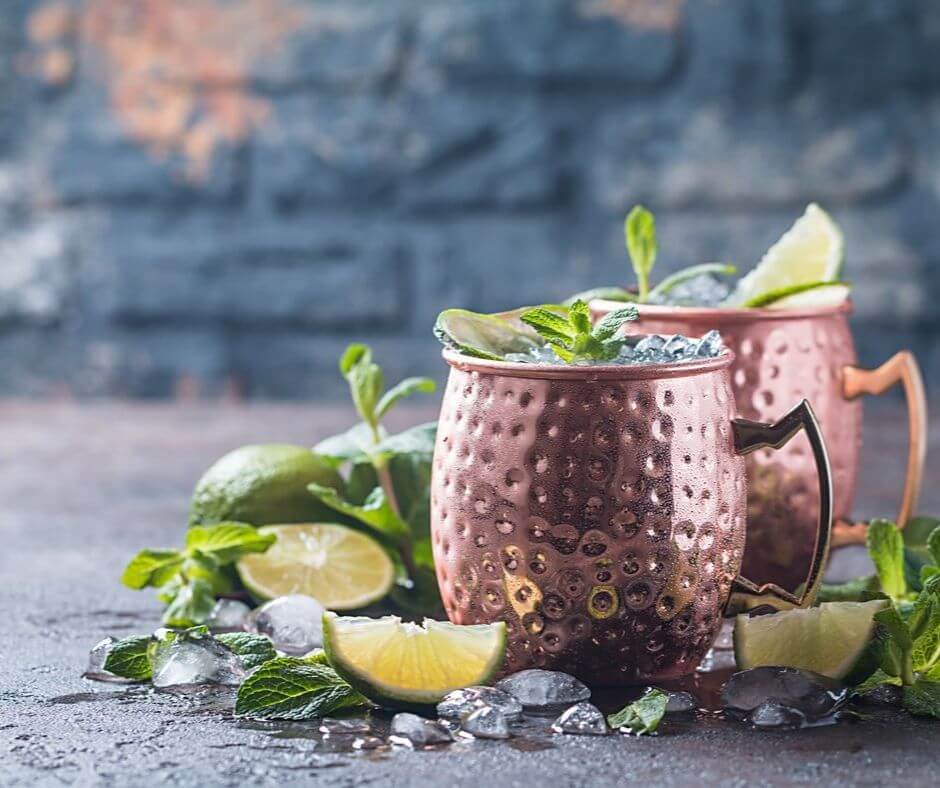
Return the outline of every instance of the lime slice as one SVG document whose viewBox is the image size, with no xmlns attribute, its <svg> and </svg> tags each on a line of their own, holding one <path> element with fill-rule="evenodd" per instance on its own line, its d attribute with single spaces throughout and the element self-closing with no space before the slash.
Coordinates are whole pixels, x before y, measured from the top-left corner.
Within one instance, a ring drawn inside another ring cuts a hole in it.
<svg viewBox="0 0 940 788">
<path fill-rule="evenodd" d="M 734 643 L 737 666 L 742 670 L 762 666 L 780 666 L 806 669 L 840 680 L 851 676 L 863 681 L 877 666 L 876 662 L 868 665 L 874 651 L 868 647 L 874 642 L 876 630 L 875 614 L 889 605 L 889 600 L 874 600 L 866 602 L 833 602 L 806 609 L 797 609 L 754 617 L 743 614 L 737 616 L 734 629 Z"/>
<path fill-rule="evenodd" d="M 811 308 L 819 308 L 839 305 L 849 297 L 850 291 L 849 285 L 838 282 L 815 282 L 807 284 L 791 286 L 759 296 L 744 304 L 745 307 L 776 309 Z"/>
<path fill-rule="evenodd" d="M 359 608 L 381 599 L 389 592 L 395 577 L 395 569 L 387 553 L 374 539 L 362 533 L 337 524 L 268 525 L 257 530 L 262 533 L 274 533 L 278 540 L 264 553 L 245 555 L 236 566 L 246 588 L 258 599 L 265 600 L 289 594 L 303 594 L 316 598 L 326 609 L 347 610 Z"/>
<path fill-rule="evenodd" d="M 396 615 L 380 618 L 340 617 L 328 611 L 323 618 L 324 646 L 330 663 L 342 677 L 373 701 L 389 705 L 423 705 L 436 703 L 454 689 L 488 683 L 503 663 L 506 649 L 506 625 L 502 622 L 491 624 L 465 626 L 425 619 L 422 625 L 403 622 Z"/>
<path fill-rule="evenodd" d="M 841 231 L 828 215 L 813 202 L 794 224 L 765 254 L 756 267 L 740 280 L 735 290 L 727 301 L 730 306 L 746 304 L 769 293 L 798 285 L 820 282 L 831 282 L 838 278 L 842 263 L 844 245 Z"/>
</svg>

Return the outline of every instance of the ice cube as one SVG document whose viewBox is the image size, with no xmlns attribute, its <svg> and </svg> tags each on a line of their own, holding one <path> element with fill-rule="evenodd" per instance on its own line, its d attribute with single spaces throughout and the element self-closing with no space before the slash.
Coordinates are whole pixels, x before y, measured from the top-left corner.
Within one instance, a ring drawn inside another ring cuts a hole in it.
<svg viewBox="0 0 940 788">
<path fill-rule="evenodd" d="M 663 348 L 663 352 L 672 360 L 680 360 L 693 353 L 694 349 L 693 341 L 681 335 L 672 335 L 666 342 Z"/>
<path fill-rule="evenodd" d="M 213 631 L 236 631 L 243 630 L 246 618 L 251 612 L 251 608 L 246 604 L 238 600 L 224 598 L 218 600 L 206 620 L 206 625 Z"/>
<path fill-rule="evenodd" d="M 654 361 L 663 358 L 663 351 L 667 341 L 666 337 L 658 334 L 650 334 L 640 339 L 635 346 L 635 356 L 646 361 Z"/>
<path fill-rule="evenodd" d="M 403 744 L 407 746 L 423 746 L 449 742 L 453 741 L 453 736 L 448 728 L 436 721 L 428 720 L 411 713 L 398 713 L 393 717 L 390 730 L 390 742 L 397 744 Z"/>
<path fill-rule="evenodd" d="M 528 711 L 553 713 L 558 707 L 565 706 L 589 699 L 592 692 L 585 685 L 573 676 L 561 672 L 536 669 L 529 669 L 514 674 L 498 682 L 497 688 L 514 696 L 522 705 Z"/>
<path fill-rule="evenodd" d="M 663 295 L 654 294 L 650 297 L 649 302 L 655 304 L 706 307 L 718 306 L 729 295 L 730 287 L 726 283 L 709 274 L 701 274 L 678 284 L 667 293 Z"/>
<path fill-rule="evenodd" d="M 748 718 L 754 727 L 765 729 L 802 726 L 806 720 L 802 713 L 775 700 L 768 700 L 761 704 L 751 712 Z"/>
<path fill-rule="evenodd" d="M 693 711 L 698 707 L 695 698 L 688 692 L 682 691 L 666 692 L 668 698 L 666 708 L 666 713 L 681 713 Z"/>
<path fill-rule="evenodd" d="M 751 712 L 766 702 L 772 700 L 803 715 L 810 720 L 832 713 L 847 701 L 850 691 L 837 681 L 819 674 L 794 668 L 778 667 L 759 667 L 733 674 L 722 691 L 722 700 L 725 707 L 737 712 Z"/>
<path fill-rule="evenodd" d="M 602 712 L 595 706 L 588 702 L 580 702 L 564 711 L 551 726 L 553 731 L 559 733 L 585 735 L 606 735 L 609 731 L 606 720 Z"/>
<path fill-rule="evenodd" d="M 461 725 L 461 730 L 478 738 L 497 739 L 505 739 L 509 737 L 509 724 L 506 716 L 498 709 L 488 706 L 482 706 L 477 708 L 463 718 Z"/>
<path fill-rule="evenodd" d="M 717 330 L 710 330 L 698 340 L 694 350 L 694 355 L 700 358 L 715 357 L 719 355 L 724 348 L 722 337 Z"/>
<path fill-rule="evenodd" d="M 238 685 L 248 674 L 237 655 L 206 632 L 183 632 L 161 629 L 154 634 L 151 650 L 152 684 L 156 687 L 208 684 Z"/>
<path fill-rule="evenodd" d="M 322 646 L 322 617 L 324 609 L 317 600 L 303 594 L 292 594 L 274 599 L 259 607 L 247 620 L 246 629 L 269 637 L 276 649 L 291 655 L 302 655 Z"/>
<path fill-rule="evenodd" d="M 371 733 L 371 726 L 367 720 L 351 718 L 347 719 L 342 719 L 324 718 L 319 725 L 319 731 L 327 735 L 364 734 Z"/>
<path fill-rule="evenodd" d="M 460 719 L 483 707 L 490 707 L 499 711 L 509 720 L 522 714 L 522 704 L 513 696 L 503 690 L 494 687 L 484 686 L 471 686 L 448 693 L 437 706 L 437 713 L 439 717 L 450 719 Z"/>
<path fill-rule="evenodd" d="M 109 636 L 100 641 L 90 650 L 87 665 L 82 677 L 89 679 L 119 683 L 133 683 L 133 680 L 118 676 L 104 669 L 105 662 L 113 646 L 118 641 L 114 638 Z"/>
<path fill-rule="evenodd" d="M 352 746 L 356 750 L 374 750 L 385 746 L 385 742 L 380 738 L 373 736 L 367 736 L 363 737 L 359 737 L 354 740 Z"/>
</svg>

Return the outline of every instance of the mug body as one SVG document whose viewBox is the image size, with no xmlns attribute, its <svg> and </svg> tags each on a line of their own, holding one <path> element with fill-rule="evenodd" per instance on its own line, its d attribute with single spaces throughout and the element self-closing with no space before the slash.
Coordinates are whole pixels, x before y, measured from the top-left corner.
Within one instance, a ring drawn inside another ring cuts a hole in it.
<svg viewBox="0 0 940 788">
<path fill-rule="evenodd" d="M 851 305 L 809 310 L 707 309 L 640 305 L 637 327 L 641 332 L 698 336 L 716 328 L 735 355 L 729 372 L 738 416 L 764 422 L 805 398 L 817 414 L 829 452 L 832 471 L 835 521 L 850 518 L 854 499 L 861 441 L 862 401 L 848 401 L 843 395 L 843 368 L 858 362 L 848 321 Z M 747 456 L 748 498 L 748 548 L 742 573 L 759 582 L 773 582 L 791 590 L 804 580 L 812 555 L 819 500 L 817 474 L 807 437 L 801 433 L 778 451 L 764 449 Z M 603 314 L 615 305 L 599 301 L 591 304 L 595 315 Z"/>
<path fill-rule="evenodd" d="M 569 367 L 482 361 L 446 351 L 444 355 L 451 367 L 438 428 L 431 489 L 432 542 L 442 599 L 452 622 L 466 624 L 504 621 L 508 627 L 507 673 L 533 667 L 567 671 L 594 685 L 633 684 L 674 678 L 693 671 L 714 641 L 733 581 L 740 570 L 745 538 L 746 492 L 744 459 L 734 453 L 731 419 L 736 415 L 729 373 L 732 355 L 672 365 Z"/>
</svg>

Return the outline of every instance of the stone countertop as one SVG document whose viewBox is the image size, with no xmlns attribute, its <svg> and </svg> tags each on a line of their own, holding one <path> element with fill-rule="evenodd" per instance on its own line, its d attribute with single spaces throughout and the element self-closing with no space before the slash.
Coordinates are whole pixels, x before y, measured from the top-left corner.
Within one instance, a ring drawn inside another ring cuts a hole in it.
<svg viewBox="0 0 940 788">
<path fill-rule="evenodd" d="M 940 743 L 940 723 L 919 721 L 893 711 L 876 711 L 865 721 L 806 731 L 761 733 L 728 722 L 710 721 L 665 725 L 657 738 L 544 736 L 505 742 L 461 742 L 433 751 L 346 752 L 315 733 L 316 726 L 293 723 L 249 723 L 231 718 L 226 698 L 212 692 L 189 696 L 90 682 L 80 678 L 88 650 L 100 637 L 150 631 L 158 625 L 159 608 L 151 593 L 125 590 L 117 581 L 126 559 L 140 547 L 176 544 L 184 526 L 189 494 L 197 476 L 220 454 L 243 443 L 281 441 L 309 444 L 352 421 L 348 408 L 301 405 L 47 404 L 4 402 L 0 404 L 2 431 L 0 598 L 6 619 L 0 655 L 0 785 L 284 785 L 307 784 L 338 785 L 519 785 L 542 781 L 557 785 L 648 783 L 659 785 L 936 784 L 936 753 Z M 858 515 L 889 515 L 895 507 L 903 471 L 904 426 L 902 409 L 889 401 L 869 408 Z M 940 513 L 940 473 L 927 469 L 921 512 Z M 432 409 L 398 412 L 397 427 L 434 417 Z M 932 458 L 940 451 L 940 424 L 935 424 L 930 443 Z"/>
</svg>

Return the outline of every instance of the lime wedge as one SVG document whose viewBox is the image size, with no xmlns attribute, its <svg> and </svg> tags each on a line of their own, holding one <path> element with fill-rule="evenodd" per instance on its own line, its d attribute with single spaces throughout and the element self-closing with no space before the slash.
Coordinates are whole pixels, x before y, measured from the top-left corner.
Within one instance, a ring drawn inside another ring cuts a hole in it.
<svg viewBox="0 0 940 788">
<path fill-rule="evenodd" d="M 530 330 L 523 330 L 513 322 L 514 313 L 492 314 L 477 313 L 462 309 L 447 309 L 440 313 L 434 327 L 434 334 L 445 346 L 455 349 L 464 354 L 490 360 L 502 360 L 507 353 L 526 353 L 539 346 L 538 337 Z"/>
<path fill-rule="evenodd" d="M 743 305 L 773 292 L 799 285 L 821 282 L 831 282 L 837 279 L 842 265 L 844 245 L 841 231 L 829 216 L 813 202 L 794 224 L 765 254 L 757 266 L 739 281 L 735 290 L 728 299 L 728 305 Z"/>
<path fill-rule="evenodd" d="M 874 600 L 866 602 L 833 602 L 806 609 L 797 609 L 753 617 L 743 614 L 737 616 L 734 629 L 734 643 L 737 666 L 742 670 L 762 666 L 779 666 L 799 668 L 812 671 L 837 679 L 864 680 L 877 666 L 877 657 L 870 645 L 875 641 L 876 629 L 875 614 L 890 604 L 888 600 Z"/>
<path fill-rule="evenodd" d="M 849 285 L 839 282 L 815 282 L 807 284 L 791 286 L 759 296 L 747 302 L 744 306 L 754 308 L 782 309 L 805 308 L 816 308 L 836 306 L 844 302 L 849 297 L 850 291 Z"/>
<path fill-rule="evenodd" d="M 363 607 L 384 597 L 390 590 L 395 578 L 395 569 L 387 553 L 374 539 L 362 533 L 338 524 L 268 525 L 257 530 L 262 533 L 274 533 L 278 540 L 264 553 L 246 555 L 237 564 L 238 573 L 249 592 L 261 601 L 289 594 L 303 594 L 314 597 L 327 609 L 349 610 Z"/>
<path fill-rule="evenodd" d="M 423 705 L 436 703 L 454 689 L 488 683 L 503 663 L 506 649 L 506 623 L 465 626 L 425 619 L 422 625 L 403 622 L 396 615 L 381 618 L 341 617 L 328 611 L 323 618 L 324 646 L 330 663 L 342 677 L 371 700 L 384 705 Z"/>
</svg>

